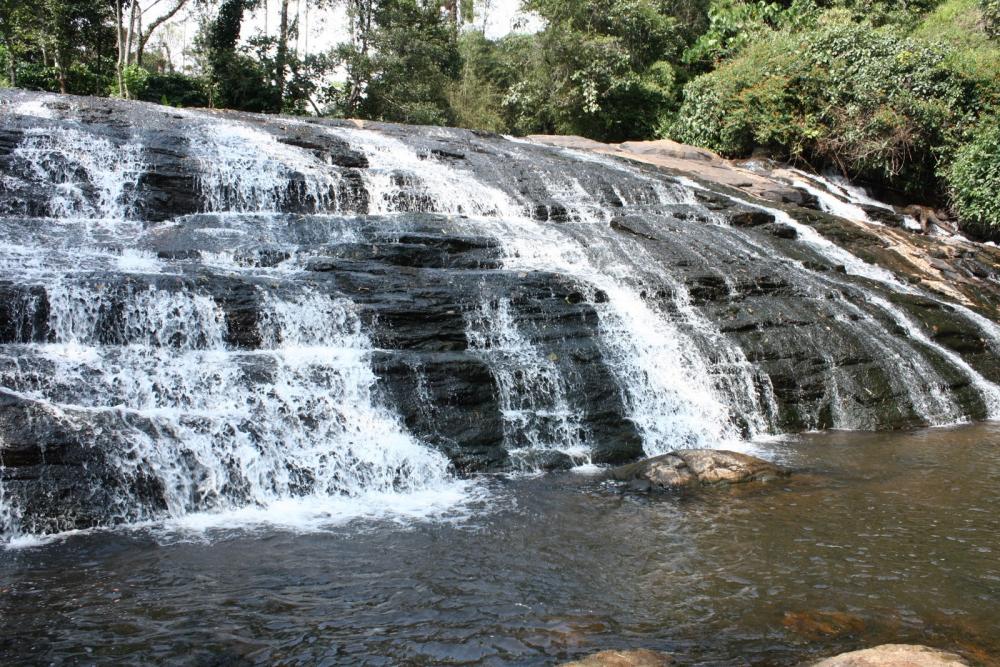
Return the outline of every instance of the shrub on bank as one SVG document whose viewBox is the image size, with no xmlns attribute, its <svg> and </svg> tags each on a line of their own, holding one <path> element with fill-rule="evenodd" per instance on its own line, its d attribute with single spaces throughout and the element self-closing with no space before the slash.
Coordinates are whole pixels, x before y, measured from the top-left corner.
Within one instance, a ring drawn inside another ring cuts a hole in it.
<svg viewBox="0 0 1000 667">
<path fill-rule="evenodd" d="M 146 77 L 141 91 L 137 93 L 133 91 L 136 97 L 141 100 L 173 106 L 184 107 L 208 107 L 208 99 L 205 83 L 202 79 L 175 72 L 151 74 Z"/>
<path fill-rule="evenodd" d="M 1000 115 L 983 119 L 969 141 L 957 150 L 953 161 L 945 173 L 953 206 L 963 229 L 973 235 L 1000 241 Z"/>
<path fill-rule="evenodd" d="M 981 10 L 983 15 L 985 32 L 989 36 L 995 39 L 1000 38 L 1000 0 L 980 0 Z"/>
<path fill-rule="evenodd" d="M 797 32 L 782 31 L 766 36 L 714 71 L 694 79 L 684 90 L 684 102 L 669 133 L 677 140 L 706 146 L 728 156 L 745 156 L 757 146 L 767 147 L 779 157 L 819 164 L 833 164 L 852 175 L 918 192 L 935 183 L 935 168 L 941 149 L 950 145 L 974 115 L 969 111 L 972 92 L 964 79 L 946 66 L 947 47 L 910 39 L 901 28 L 854 23 L 838 12 L 829 12 L 814 29 Z"/>
</svg>

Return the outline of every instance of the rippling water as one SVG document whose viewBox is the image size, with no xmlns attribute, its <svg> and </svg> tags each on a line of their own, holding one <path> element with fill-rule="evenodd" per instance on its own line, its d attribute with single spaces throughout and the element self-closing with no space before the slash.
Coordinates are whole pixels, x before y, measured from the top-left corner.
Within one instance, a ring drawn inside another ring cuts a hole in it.
<svg viewBox="0 0 1000 667">
<path fill-rule="evenodd" d="M 514 480 L 482 479 L 483 501 L 459 516 L 428 521 L 367 521 L 305 533 L 268 527 L 202 530 L 160 527 L 72 536 L 55 543 L 0 552 L 0 662 L 171 662 L 189 664 L 549 664 L 610 647 L 647 647 L 671 652 L 687 663 L 782 665 L 886 641 L 918 642 L 955 649 L 983 663 L 1000 654 L 1000 425 L 986 424 L 905 434 L 824 433 L 767 444 L 764 452 L 801 472 L 785 486 L 712 491 L 689 497 L 634 497 L 579 473 Z M 848 629 L 823 627 L 821 611 L 846 613 Z"/>
</svg>

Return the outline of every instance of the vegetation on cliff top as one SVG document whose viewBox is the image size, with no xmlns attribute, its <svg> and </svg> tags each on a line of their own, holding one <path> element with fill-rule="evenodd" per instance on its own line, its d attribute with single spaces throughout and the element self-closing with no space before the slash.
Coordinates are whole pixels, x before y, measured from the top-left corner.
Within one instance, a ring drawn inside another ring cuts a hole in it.
<svg viewBox="0 0 1000 667">
<path fill-rule="evenodd" d="M 0 0 L 0 70 L 8 85 L 86 94 L 117 95 L 177 105 L 214 106 L 266 112 L 313 113 L 415 123 L 450 124 L 515 134 L 564 132 L 608 141 L 670 137 L 738 158 L 759 151 L 820 169 L 836 168 L 852 177 L 926 202 L 950 205 L 967 231 L 987 238 L 1000 236 L 1000 191 L 996 123 L 1000 109 L 1000 0 L 588 0 L 524 0 L 523 7 L 545 19 L 542 31 L 490 40 L 467 24 L 480 8 L 477 0 L 305 0 L 311 6 L 346 4 L 346 42 L 324 53 L 300 55 L 288 47 L 300 27 L 288 18 L 288 0 L 279 3 L 282 19 L 273 34 L 242 35 L 245 15 L 262 7 L 262 0 L 173 0 L 168 10 L 193 7 L 205 20 L 189 47 L 187 71 L 174 71 L 170 54 L 152 38 L 159 25 L 143 19 L 142 4 L 132 0 L 43 0 L 30 7 L 17 0 Z"/>
</svg>

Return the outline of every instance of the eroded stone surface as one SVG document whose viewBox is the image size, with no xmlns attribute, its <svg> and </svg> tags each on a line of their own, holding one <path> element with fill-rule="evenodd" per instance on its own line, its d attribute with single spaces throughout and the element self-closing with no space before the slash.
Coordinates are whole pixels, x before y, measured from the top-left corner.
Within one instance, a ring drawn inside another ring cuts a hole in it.
<svg viewBox="0 0 1000 667">
<path fill-rule="evenodd" d="M 563 667 L 666 667 L 676 664 L 673 658 L 665 654 L 643 649 L 635 650 L 614 650 L 604 651 L 587 657 L 583 659 L 563 664 Z"/>
<path fill-rule="evenodd" d="M 956 654 L 920 645 L 887 644 L 867 649 L 851 652 L 828 658 L 812 664 L 812 667 L 957 667 L 970 665 L 962 657 Z"/>
<path fill-rule="evenodd" d="M 632 483 L 638 490 L 644 490 L 647 484 L 649 488 L 672 489 L 682 489 L 701 485 L 736 484 L 751 482 L 766 482 L 786 477 L 790 474 L 787 470 L 761 459 L 737 452 L 705 449 L 701 450 L 680 450 L 614 469 L 610 474 L 614 480 Z"/>
</svg>

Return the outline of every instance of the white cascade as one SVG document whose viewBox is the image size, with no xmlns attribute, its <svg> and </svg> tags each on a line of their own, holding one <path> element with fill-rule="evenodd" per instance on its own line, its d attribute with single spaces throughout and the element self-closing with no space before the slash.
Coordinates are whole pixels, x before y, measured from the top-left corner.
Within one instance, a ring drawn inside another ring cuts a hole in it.
<svg viewBox="0 0 1000 667">
<path fill-rule="evenodd" d="M 471 348 L 483 355 L 490 364 L 499 389 L 505 442 L 515 466 L 531 469 L 531 455 L 548 450 L 558 451 L 581 463 L 589 463 L 589 449 L 585 442 L 583 426 L 580 422 L 579 413 L 571 405 L 568 398 L 568 389 L 554 358 L 547 356 L 518 329 L 509 299 L 501 298 L 494 302 L 484 301 L 477 310 L 467 316 L 467 334 Z"/>
</svg>

